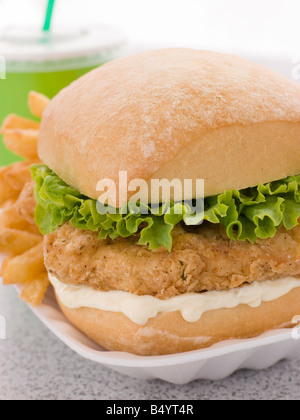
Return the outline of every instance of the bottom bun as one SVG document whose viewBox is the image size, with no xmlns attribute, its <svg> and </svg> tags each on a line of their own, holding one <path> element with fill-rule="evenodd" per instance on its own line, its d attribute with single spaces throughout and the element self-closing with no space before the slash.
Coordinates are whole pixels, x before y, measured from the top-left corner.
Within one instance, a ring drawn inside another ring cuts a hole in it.
<svg viewBox="0 0 300 420">
<path fill-rule="evenodd" d="M 223 309 L 206 312 L 199 321 L 192 323 L 185 321 L 179 312 L 167 313 L 162 313 L 149 320 L 145 326 L 136 324 L 123 314 L 118 312 L 110 312 L 89 308 L 71 309 L 63 305 L 61 301 L 57 298 L 60 308 L 71 323 L 96 343 L 108 350 L 115 351 L 122 351 L 144 356 L 173 354 L 205 348 L 222 341 L 232 339 L 242 339 L 255 337 L 269 330 L 285 327 L 291 327 L 293 317 L 300 314 L 300 286 L 280 298 L 270 302 L 265 302 L 255 309 L 245 305 L 240 305 L 232 309 Z"/>
</svg>

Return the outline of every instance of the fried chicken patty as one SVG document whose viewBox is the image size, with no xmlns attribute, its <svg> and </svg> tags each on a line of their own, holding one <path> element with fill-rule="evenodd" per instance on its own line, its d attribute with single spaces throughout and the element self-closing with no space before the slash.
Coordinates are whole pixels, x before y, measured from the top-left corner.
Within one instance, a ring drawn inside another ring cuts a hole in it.
<svg viewBox="0 0 300 420">
<path fill-rule="evenodd" d="M 160 298 L 168 298 L 182 293 L 229 289 L 253 282 L 300 275 L 300 226 L 288 232 L 283 228 L 271 239 L 259 240 L 253 245 L 247 242 L 235 242 L 228 239 L 222 226 L 209 224 L 203 225 L 191 232 L 187 232 L 179 225 L 173 231 L 173 248 L 171 253 L 162 248 L 156 251 L 151 251 L 147 247 L 138 245 L 138 237 L 133 237 L 128 239 L 106 240 L 99 239 L 97 233 L 76 229 L 69 222 L 45 237 L 45 263 L 48 271 L 64 283 L 76 285 L 88 285 L 101 291 L 120 290 L 140 295 L 151 295 Z"/>
</svg>

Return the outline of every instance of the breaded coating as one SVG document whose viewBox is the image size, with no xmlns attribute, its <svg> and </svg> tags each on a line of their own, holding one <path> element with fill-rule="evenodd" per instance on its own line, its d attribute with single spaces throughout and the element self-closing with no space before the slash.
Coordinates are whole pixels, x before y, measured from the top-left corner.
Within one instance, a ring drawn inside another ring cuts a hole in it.
<svg viewBox="0 0 300 420">
<path fill-rule="evenodd" d="M 48 270 L 62 282 L 77 285 L 87 285 L 103 291 L 120 290 L 140 295 L 151 295 L 162 299 L 189 292 L 199 292 L 235 288 L 247 283 L 300 275 L 300 226 L 288 231 L 283 228 L 278 231 L 273 239 L 258 240 L 253 246 L 247 242 L 235 242 L 228 239 L 222 226 L 206 223 L 189 233 L 180 225 L 173 230 L 174 245 L 171 253 L 163 248 L 153 252 L 146 247 L 138 245 L 138 237 L 113 240 L 99 240 L 97 233 L 77 229 L 67 223 L 45 238 L 45 263 Z"/>
</svg>

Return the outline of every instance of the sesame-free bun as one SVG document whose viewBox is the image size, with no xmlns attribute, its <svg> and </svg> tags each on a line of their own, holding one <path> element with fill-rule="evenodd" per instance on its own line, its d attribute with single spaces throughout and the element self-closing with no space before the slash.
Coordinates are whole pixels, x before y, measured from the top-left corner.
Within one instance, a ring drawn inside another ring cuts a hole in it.
<svg viewBox="0 0 300 420">
<path fill-rule="evenodd" d="M 295 314 L 300 314 L 300 286 L 279 299 L 269 302 L 265 302 L 255 309 L 245 305 L 240 305 L 232 309 L 223 309 L 206 312 L 198 322 L 190 323 L 184 320 L 179 312 L 167 313 L 162 313 L 151 319 L 143 326 L 134 323 L 122 313 L 110 312 L 89 308 L 71 309 L 67 307 L 57 298 L 61 310 L 73 325 L 98 344 L 108 350 L 117 351 L 123 351 L 145 356 L 171 354 L 195 350 L 208 347 L 218 342 L 226 340 L 251 338 L 273 329 L 295 326 L 292 322 Z"/>
<path fill-rule="evenodd" d="M 91 198 L 98 199 L 97 184 L 100 180 L 109 179 L 115 181 L 118 193 L 119 171 L 128 171 L 128 182 L 134 179 L 142 179 L 150 183 L 150 179 L 205 179 L 205 196 L 215 195 L 229 189 L 242 189 L 300 173 L 300 86 L 277 73 L 255 63 L 233 56 L 212 52 L 187 49 L 167 49 L 147 52 L 114 61 L 90 72 L 59 93 L 51 102 L 44 114 L 41 126 L 39 145 L 39 157 L 67 183 Z M 118 207 L 125 203 L 112 195 L 109 203 Z"/>
</svg>

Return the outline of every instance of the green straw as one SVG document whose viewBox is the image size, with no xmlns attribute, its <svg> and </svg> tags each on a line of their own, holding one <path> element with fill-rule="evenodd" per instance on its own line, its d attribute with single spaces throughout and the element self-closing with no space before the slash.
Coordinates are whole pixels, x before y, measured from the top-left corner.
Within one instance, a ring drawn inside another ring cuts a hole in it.
<svg viewBox="0 0 300 420">
<path fill-rule="evenodd" d="M 48 4 L 46 13 L 45 20 L 43 28 L 43 31 L 47 32 L 50 30 L 51 22 L 53 11 L 55 0 L 48 0 Z"/>
</svg>

